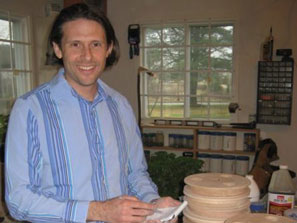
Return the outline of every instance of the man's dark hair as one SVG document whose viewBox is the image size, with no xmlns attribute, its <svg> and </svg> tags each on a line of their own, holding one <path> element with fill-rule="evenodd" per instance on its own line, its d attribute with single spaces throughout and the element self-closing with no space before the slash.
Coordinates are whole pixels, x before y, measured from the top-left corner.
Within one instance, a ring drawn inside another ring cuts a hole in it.
<svg viewBox="0 0 297 223">
<path fill-rule="evenodd" d="M 106 38 L 107 42 L 107 48 L 113 44 L 113 48 L 109 56 L 107 57 L 106 62 L 105 69 L 108 68 L 117 63 L 120 55 L 119 50 L 119 46 L 117 38 L 116 38 L 114 30 L 108 18 L 104 14 L 104 13 L 99 10 L 82 3 L 78 3 L 70 6 L 61 10 L 61 11 L 55 20 L 49 35 L 48 42 L 49 46 L 51 46 L 50 52 L 47 53 L 47 64 L 53 64 L 51 65 L 58 64 L 63 65 L 63 60 L 56 57 L 53 50 L 53 42 L 57 44 L 61 49 L 61 42 L 63 35 L 63 25 L 67 22 L 73 21 L 77 19 L 85 19 L 94 21 L 98 23 L 102 26 L 105 31 Z"/>
</svg>

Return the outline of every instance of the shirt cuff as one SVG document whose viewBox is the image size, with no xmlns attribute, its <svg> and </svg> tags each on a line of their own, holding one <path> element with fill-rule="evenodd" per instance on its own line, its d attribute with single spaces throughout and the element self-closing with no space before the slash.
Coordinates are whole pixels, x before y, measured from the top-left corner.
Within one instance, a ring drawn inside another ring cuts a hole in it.
<svg viewBox="0 0 297 223">
<path fill-rule="evenodd" d="M 67 211 L 66 209 L 65 219 L 69 221 L 70 222 L 86 222 L 87 216 L 88 215 L 89 201 L 69 201 L 67 205 Z"/>
<path fill-rule="evenodd" d="M 145 202 L 151 203 L 152 202 L 159 199 L 161 197 L 159 195 L 154 193 L 149 193 L 151 194 L 146 194 L 142 200 Z"/>
</svg>

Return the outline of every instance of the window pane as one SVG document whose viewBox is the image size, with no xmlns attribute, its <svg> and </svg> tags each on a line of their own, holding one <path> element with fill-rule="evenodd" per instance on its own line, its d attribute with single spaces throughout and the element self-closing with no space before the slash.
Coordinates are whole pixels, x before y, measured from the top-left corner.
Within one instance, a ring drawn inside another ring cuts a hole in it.
<svg viewBox="0 0 297 223">
<path fill-rule="evenodd" d="M 11 25 L 12 35 L 12 40 L 16 41 L 27 42 L 28 42 L 28 34 L 26 26 L 26 18 L 14 17 L 13 16 Z"/>
<path fill-rule="evenodd" d="M 9 98 L 9 99 L 14 97 L 13 90 L 13 73 L 11 72 L 6 72 L 2 71 L 1 73 L 0 71 L 0 98 L 3 99 Z"/>
<path fill-rule="evenodd" d="M 145 49 L 145 65 L 148 69 L 153 70 L 160 70 L 161 68 L 161 49 L 159 48 L 152 48 L 150 49 Z"/>
<path fill-rule="evenodd" d="M 208 69 L 209 48 L 203 47 L 192 47 L 191 50 L 191 56 L 190 54 L 191 60 L 190 62 L 191 70 Z"/>
<path fill-rule="evenodd" d="M 163 69 L 166 70 L 184 70 L 185 68 L 185 49 L 183 48 L 167 48 L 163 49 Z"/>
<path fill-rule="evenodd" d="M 190 118 L 208 118 L 208 98 L 206 97 L 190 97 Z"/>
<path fill-rule="evenodd" d="M 230 100 L 227 101 L 226 99 L 216 98 L 211 98 L 210 101 L 210 118 L 215 119 L 228 119 L 230 118 L 230 114 L 228 108 L 228 107 Z"/>
<path fill-rule="evenodd" d="M 212 25 L 211 28 L 211 39 L 212 43 L 225 44 L 232 44 L 233 40 L 233 26 L 231 25 Z"/>
<path fill-rule="evenodd" d="M 220 69 L 231 70 L 232 68 L 232 56 L 233 52 L 232 47 L 216 47 L 211 50 L 211 67 L 214 69 Z"/>
<path fill-rule="evenodd" d="M 164 73 L 163 76 L 163 95 L 184 95 L 184 74 L 182 73 Z"/>
<path fill-rule="evenodd" d="M 161 28 L 145 28 L 144 31 L 145 33 L 144 46 L 153 46 L 160 45 L 161 43 Z"/>
<path fill-rule="evenodd" d="M 147 109 L 147 113 L 148 117 L 161 117 L 161 97 L 157 96 L 158 97 L 147 97 L 148 102 Z"/>
<path fill-rule="evenodd" d="M 209 41 L 209 30 L 208 26 L 195 25 L 191 25 L 190 28 L 190 44 L 199 44 L 208 43 Z"/>
<path fill-rule="evenodd" d="M 9 40 L 10 38 L 9 25 L 8 18 L 8 14 L 6 12 L 0 11 L 0 39 L 2 39 Z"/>
<path fill-rule="evenodd" d="M 5 39 L 5 41 L 0 41 L 0 113 L 9 113 L 12 105 L 16 97 L 20 96 L 32 89 L 32 82 L 31 61 L 31 44 L 29 41 L 28 22 L 26 17 L 12 16 L 11 17 L 11 13 L 0 11 L 0 39 Z M 11 70 L 9 72 L 6 70 Z"/>
<path fill-rule="evenodd" d="M 163 117 L 179 118 L 183 118 L 184 116 L 184 97 L 163 97 Z"/>
<path fill-rule="evenodd" d="M 209 81 L 208 74 L 206 73 L 200 73 L 192 72 L 190 75 L 190 94 L 193 95 L 204 96 L 208 95 L 208 79 Z"/>
<path fill-rule="evenodd" d="M 153 76 L 146 75 L 147 81 L 147 86 L 148 86 L 147 90 L 147 94 L 152 95 L 160 95 L 161 93 L 161 82 L 160 77 L 157 73 L 156 76 L 157 77 L 151 77 Z"/>
<path fill-rule="evenodd" d="M 18 44 L 14 43 L 15 44 L 12 44 L 13 64 L 13 67 L 16 69 L 29 70 L 30 65 L 29 62 L 29 46 L 27 45 L 22 44 Z"/>
<path fill-rule="evenodd" d="M 225 72 L 221 73 L 212 73 L 210 78 L 209 87 L 210 94 L 215 95 L 219 95 L 230 96 L 231 94 L 231 89 L 232 77 L 231 73 Z"/>
<path fill-rule="evenodd" d="M 31 88 L 31 73 L 27 72 L 16 72 L 15 70 L 14 77 L 15 95 L 15 97 L 18 97 L 24 94 L 30 90 Z"/>
<path fill-rule="evenodd" d="M 204 119 L 230 119 L 228 108 L 231 98 L 232 93 L 233 57 L 233 36 L 234 28 L 232 24 L 221 23 L 213 24 L 209 23 L 205 24 L 196 23 L 198 24 L 176 24 L 172 25 L 166 24 L 165 27 L 160 24 L 160 28 L 150 27 L 146 29 L 148 34 L 145 33 L 144 43 L 141 47 L 151 46 L 140 51 L 144 53 L 143 58 L 143 65 L 154 71 L 160 71 L 161 76 L 154 80 L 146 80 L 143 84 L 145 95 L 151 98 L 145 102 L 152 111 L 144 113 L 147 114 L 153 114 L 157 117 L 172 118 L 185 118 L 185 114 L 191 118 Z M 152 102 L 154 98 L 157 102 Z"/>
<path fill-rule="evenodd" d="M 12 68 L 10 48 L 10 43 L 5 42 L 1 42 L 0 40 L 0 69 L 10 69 Z"/>
<path fill-rule="evenodd" d="M 163 29 L 163 40 L 165 44 L 172 45 L 181 45 L 185 43 L 185 34 L 184 27 L 180 26 L 170 26 L 172 27 L 167 27 Z"/>
</svg>

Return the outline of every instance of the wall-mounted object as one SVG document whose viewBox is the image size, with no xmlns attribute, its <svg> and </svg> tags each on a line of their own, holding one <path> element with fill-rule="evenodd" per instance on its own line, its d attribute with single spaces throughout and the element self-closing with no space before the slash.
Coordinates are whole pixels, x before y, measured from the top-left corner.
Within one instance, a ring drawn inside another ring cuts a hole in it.
<svg viewBox="0 0 297 223">
<path fill-rule="evenodd" d="M 62 10 L 63 6 L 63 0 L 48 0 L 45 6 L 45 14 L 47 17 L 50 16 L 54 15 L 54 16 L 56 15 Z"/>
<path fill-rule="evenodd" d="M 273 59 L 273 47 L 274 39 L 272 33 L 272 26 L 270 29 L 270 33 L 268 37 L 266 39 L 262 46 L 262 60 L 265 61 L 272 61 Z"/>
<path fill-rule="evenodd" d="M 257 123 L 268 124 L 277 124 L 290 125 L 291 121 L 291 116 L 293 92 L 293 81 L 294 61 L 260 61 L 258 65 L 258 83 L 257 106 Z"/>
<path fill-rule="evenodd" d="M 236 111 L 237 110 L 241 110 L 238 103 L 230 103 L 228 107 L 229 113 L 235 113 Z"/>
<path fill-rule="evenodd" d="M 128 42 L 130 45 L 129 55 L 130 59 L 133 59 L 133 56 L 136 55 L 138 56 L 139 55 L 139 51 L 140 35 L 140 25 L 138 24 L 132 24 L 128 26 Z"/>
<path fill-rule="evenodd" d="M 293 63 L 294 59 L 291 57 L 290 57 L 292 54 L 292 49 L 277 49 L 276 54 L 278 56 L 282 56 L 282 60 L 280 61 L 292 61 Z"/>
</svg>

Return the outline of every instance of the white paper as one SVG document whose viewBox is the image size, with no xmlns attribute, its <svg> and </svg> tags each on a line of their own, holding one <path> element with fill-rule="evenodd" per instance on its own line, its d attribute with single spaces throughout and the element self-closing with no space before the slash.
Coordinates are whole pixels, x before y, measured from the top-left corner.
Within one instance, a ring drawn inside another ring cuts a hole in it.
<svg viewBox="0 0 297 223">
<path fill-rule="evenodd" d="M 189 203 L 186 201 L 185 200 L 182 204 L 176 207 L 160 208 L 155 210 L 154 214 L 149 216 L 147 216 L 146 220 L 159 220 L 162 222 L 170 221 L 171 220 L 177 217 L 187 205 Z"/>
</svg>

